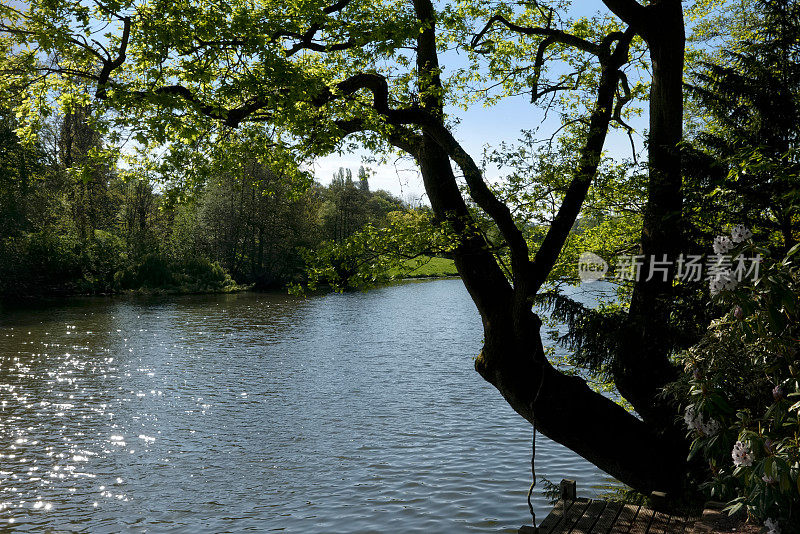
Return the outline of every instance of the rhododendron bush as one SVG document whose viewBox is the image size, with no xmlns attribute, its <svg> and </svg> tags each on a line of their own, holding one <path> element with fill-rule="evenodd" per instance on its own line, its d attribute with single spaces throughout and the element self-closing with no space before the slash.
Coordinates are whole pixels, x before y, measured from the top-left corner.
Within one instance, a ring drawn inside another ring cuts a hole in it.
<svg viewBox="0 0 800 534">
<path fill-rule="evenodd" d="M 683 354 L 686 376 L 675 390 L 682 401 L 684 419 L 692 442 L 690 456 L 708 464 L 708 478 L 702 486 L 714 499 L 728 501 L 730 514 L 744 508 L 752 519 L 763 523 L 770 532 L 796 532 L 800 521 L 800 374 L 798 308 L 800 274 L 795 263 L 798 257 L 798 246 L 793 247 L 781 260 L 771 260 L 749 240 L 749 233 L 736 226 L 730 239 L 723 235 L 714 242 L 715 253 L 725 252 L 732 255 L 765 256 L 761 271 L 754 280 L 726 277 L 729 282 L 723 289 L 713 280 L 709 281 L 715 304 L 729 308 L 728 313 L 712 323 L 702 341 Z"/>
</svg>

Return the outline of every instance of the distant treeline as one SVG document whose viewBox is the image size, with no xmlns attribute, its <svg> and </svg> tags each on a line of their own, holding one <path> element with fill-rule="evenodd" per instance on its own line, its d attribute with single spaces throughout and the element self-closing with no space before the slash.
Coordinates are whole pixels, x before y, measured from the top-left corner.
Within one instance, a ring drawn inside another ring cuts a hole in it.
<svg viewBox="0 0 800 534">
<path fill-rule="evenodd" d="M 350 169 L 340 169 L 327 187 L 316 182 L 299 190 L 288 179 L 254 159 L 244 162 L 244 173 L 218 173 L 179 201 L 163 191 L 164 176 L 124 178 L 113 164 L 98 164 L 97 154 L 103 143 L 80 111 L 47 123 L 34 146 L 23 146 L 15 133 L 15 117 L 6 110 L 0 110 L 0 295 L 97 294 L 139 289 L 187 292 L 228 291 L 247 284 L 259 289 L 278 288 L 305 281 L 305 260 L 318 247 L 345 240 L 366 225 L 381 227 L 389 213 L 406 209 L 402 201 L 385 191 L 370 191 L 368 171 L 361 166 L 354 178 Z"/>
</svg>

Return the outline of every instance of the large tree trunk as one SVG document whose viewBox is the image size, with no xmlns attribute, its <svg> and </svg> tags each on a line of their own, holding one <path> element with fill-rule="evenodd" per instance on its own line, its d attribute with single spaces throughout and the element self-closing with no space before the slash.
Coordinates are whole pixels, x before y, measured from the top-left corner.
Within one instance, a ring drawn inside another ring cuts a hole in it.
<svg viewBox="0 0 800 534">
<path fill-rule="evenodd" d="M 672 283 L 675 263 L 683 245 L 680 142 L 682 138 L 683 108 L 684 27 L 681 0 L 660 0 L 647 7 L 647 17 L 640 30 L 650 49 L 652 76 L 649 107 L 650 123 L 648 143 L 649 169 L 648 195 L 644 213 L 640 252 L 644 257 L 641 277 L 634 287 L 628 320 L 630 334 L 617 362 L 615 377 L 618 390 L 635 408 L 645 421 L 670 432 L 677 441 L 683 439 L 683 430 L 675 427 L 675 407 L 658 396 L 663 387 L 677 377 L 678 372 L 668 359 L 671 348 L 669 327 L 672 304 Z M 660 260 L 665 257 L 672 263 L 667 277 L 657 275 L 648 281 L 651 260 Z"/>
<path fill-rule="evenodd" d="M 512 290 L 479 236 L 474 235 L 464 239 L 454 255 L 457 268 L 482 317 L 485 339 L 484 347 L 475 364 L 478 372 L 498 389 L 515 411 L 532 423 L 546 436 L 566 446 L 621 481 L 641 491 L 674 490 L 680 486 L 685 455 L 683 450 L 669 446 L 647 425 L 610 400 L 590 389 L 582 379 L 565 375 L 552 367 L 546 360 L 539 331 L 540 319 L 529 309 L 522 318 L 515 317 Z M 432 205 L 437 213 L 447 213 L 451 224 L 457 224 L 466 209 L 457 187 L 448 156 L 436 142 L 426 136 L 417 156 Z"/>
<path fill-rule="evenodd" d="M 661 490 L 672 491 L 680 486 L 685 468 L 685 451 L 660 438 L 658 430 L 635 417 L 610 400 L 590 389 L 582 379 L 564 374 L 552 367 L 545 357 L 539 330 L 542 321 L 532 311 L 525 281 L 530 274 L 525 266 L 519 268 L 512 287 L 498 266 L 483 236 L 472 229 L 472 219 L 459 190 L 451 165 L 451 157 L 458 162 L 467 176 L 470 171 L 456 142 L 439 128 L 428 126 L 418 141 L 413 152 L 419 164 L 432 207 L 439 220 L 447 220 L 462 238 L 454 254 L 456 266 L 482 317 L 485 340 L 483 349 L 476 361 L 476 370 L 498 389 L 514 410 L 537 427 L 543 434 L 568 447 L 616 478 L 641 491 Z M 438 59 L 436 53 L 434 12 L 430 0 L 414 0 L 417 15 L 424 24 L 418 40 L 418 70 L 420 77 L 420 103 L 433 117 L 441 117 L 443 112 L 439 98 Z M 609 115 L 611 107 L 601 101 L 597 112 Z M 599 152 L 595 142 L 589 144 L 590 151 Z M 648 345 L 642 345 L 642 352 L 654 349 Z"/>
</svg>

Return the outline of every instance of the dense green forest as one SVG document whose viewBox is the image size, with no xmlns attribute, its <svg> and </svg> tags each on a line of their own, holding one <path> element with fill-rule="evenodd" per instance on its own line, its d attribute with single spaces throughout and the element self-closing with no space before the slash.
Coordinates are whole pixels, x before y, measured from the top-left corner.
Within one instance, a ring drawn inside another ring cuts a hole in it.
<svg viewBox="0 0 800 534">
<path fill-rule="evenodd" d="M 384 190 L 370 191 L 368 169 L 360 166 L 355 177 L 350 169 L 339 169 L 328 186 L 309 181 L 302 189 L 255 158 L 242 162 L 240 174 L 220 171 L 179 199 L 170 194 L 170 179 L 155 172 L 136 176 L 91 157 L 103 149 L 103 139 L 89 127 L 85 109 L 48 121 L 33 146 L 22 146 L 16 134 L 16 118 L 7 110 L 2 113 L 0 173 L 0 293 L 19 296 L 82 293 L 107 293 L 125 290 L 224 291 L 247 285 L 256 289 L 277 289 L 306 281 L 307 260 L 320 248 L 331 248 L 367 226 L 382 228 L 392 212 L 409 212 L 403 202 Z"/>
</svg>

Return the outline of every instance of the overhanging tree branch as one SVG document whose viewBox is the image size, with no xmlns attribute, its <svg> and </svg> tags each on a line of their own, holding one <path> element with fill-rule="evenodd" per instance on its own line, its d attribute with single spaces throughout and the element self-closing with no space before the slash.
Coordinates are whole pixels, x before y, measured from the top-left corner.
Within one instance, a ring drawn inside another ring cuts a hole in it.
<svg viewBox="0 0 800 534">
<path fill-rule="evenodd" d="M 344 42 L 332 43 L 320 43 L 315 38 L 316 34 L 324 28 L 320 22 L 313 22 L 304 33 L 285 30 L 276 31 L 271 36 L 271 41 L 277 41 L 283 38 L 292 38 L 298 41 L 289 48 L 284 50 L 287 58 L 303 50 L 310 50 L 315 52 L 324 53 L 346 50 L 358 46 L 357 41 L 351 37 Z M 225 39 L 208 41 L 198 37 L 194 37 L 198 44 L 183 52 L 183 55 L 191 54 L 208 47 L 240 47 L 247 45 L 247 40 L 241 38 Z M 322 15 L 330 15 L 344 9 L 353 0 L 341 0 L 322 9 Z"/>
<path fill-rule="evenodd" d="M 455 138 L 437 116 L 418 106 L 398 109 L 391 108 L 389 104 L 388 82 L 382 75 L 371 73 L 363 73 L 351 77 L 335 85 L 335 93 L 327 88 L 314 98 L 313 103 L 318 107 L 337 98 L 336 93 L 346 96 L 363 89 L 369 90 L 373 97 L 372 107 L 375 111 L 384 116 L 389 124 L 402 125 L 412 124 L 420 127 L 438 143 L 461 168 L 470 191 L 470 195 L 479 207 L 485 211 L 494 221 L 510 248 L 513 258 L 518 266 L 516 272 L 524 271 L 528 261 L 528 247 L 523 235 L 515 223 L 507 205 L 499 200 L 489 188 L 483 178 L 481 169 Z"/>
<path fill-rule="evenodd" d="M 491 17 L 482 30 L 474 36 L 470 44 L 474 48 L 479 45 L 484 35 L 491 29 L 495 22 L 500 22 L 509 29 L 517 33 L 532 36 L 540 36 L 544 37 L 552 43 L 561 43 L 599 56 L 602 52 L 601 46 L 584 39 L 560 30 L 547 27 L 528 27 L 519 25 L 511 22 L 501 15 L 496 15 Z"/>
<path fill-rule="evenodd" d="M 531 277 L 528 289 L 530 295 L 535 294 L 544 283 L 556 262 L 582 206 L 591 183 L 599 167 L 602 151 L 609 125 L 613 117 L 614 100 L 617 86 L 622 79 L 619 70 L 628 58 L 629 46 L 636 32 L 630 27 L 619 39 L 617 46 L 611 54 L 601 59 L 601 76 L 598 87 L 595 105 L 590 117 L 587 138 L 580 155 L 579 166 L 574 177 L 571 181 L 557 214 L 553 221 L 532 262 Z"/>
<path fill-rule="evenodd" d="M 122 65 L 125 60 L 130 37 L 131 21 L 130 17 L 126 17 L 122 19 L 123 25 L 123 32 L 118 50 L 117 57 L 112 60 L 110 56 L 103 61 L 103 65 L 100 73 L 98 76 L 98 81 L 96 91 L 96 97 L 101 99 L 106 97 L 106 90 L 111 73 Z"/>
<path fill-rule="evenodd" d="M 543 93 L 538 92 L 539 75 L 543 66 L 547 48 L 557 43 L 564 44 L 595 55 L 600 60 L 601 74 L 595 106 L 589 120 L 589 133 L 581 153 L 579 167 L 568 188 L 559 210 L 550 227 L 529 268 L 520 270 L 528 271 L 525 292 L 527 296 L 535 294 L 544 282 L 555 264 L 580 210 L 592 180 L 597 171 L 609 124 L 615 115 L 619 118 L 622 106 L 629 100 L 629 92 L 614 105 L 615 94 L 618 83 L 626 84 L 626 79 L 620 69 L 627 60 L 629 47 L 636 30 L 630 26 L 625 32 L 613 32 L 605 36 L 599 45 L 563 31 L 545 27 L 525 27 L 510 22 L 501 15 L 496 15 L 490 19 L 481 31 L 472 39 L 472 46 L 476 47 L 495 22 L 499 22 L 516 33 L 545 37 L 538 45 L 534 61 L 534 81 L 532 89 L 532 100 L 536 100 L 544 93 L 558 88 L 548 88 Z M 612 48 L 613 42 L 617 42 L 616 48 Z"/>
</svg>

